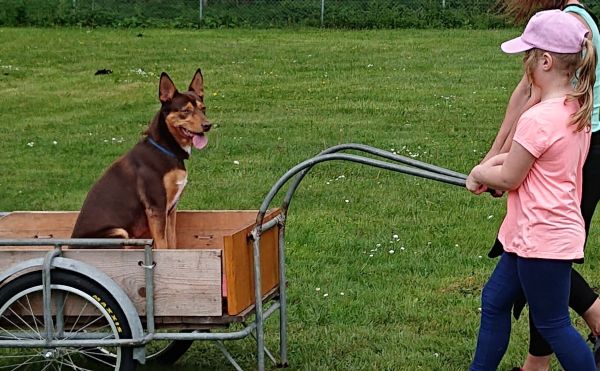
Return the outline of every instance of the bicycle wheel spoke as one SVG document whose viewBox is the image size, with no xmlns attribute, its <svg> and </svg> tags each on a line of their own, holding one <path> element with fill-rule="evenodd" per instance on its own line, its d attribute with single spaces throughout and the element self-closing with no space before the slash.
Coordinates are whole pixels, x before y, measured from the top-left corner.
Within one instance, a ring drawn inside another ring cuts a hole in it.
<svg viewBox="0 0 600 371">
<path fill-rule="evenodd" d="M 15 370 L 17 369 L 23 365 L 30 364 L 30 362 L 28 362 L 37 356 L 37 354 L 30 356 L 29 357 L 26 361 L 18 365 L 14 368 L 11 370 Z M 0 369 L 5 369 L 16 366 L 14 364 L 12 365 L 4 366 L 0 366 Z"/>
<path fill-rule="evenodd" d="M 71 363 L 66 363 L 69 367 L 75 370 L 79 370 L 86 371 L 86 369 L 82 367 L 76 365 L 70 355 L 72 352 L 71 353 L 67 353 L 66 355 Z"/>
<path fill-rule="evenodd" d="M 38 335 L 38 336 L 41 341 L 42 337 L 41 334 L 32 327 L 22 316 L 18 314 L 11 308 L 10 307 L 10 311 L 14 314 L 33 332 Z M 26 309 L 19 300 L 19 301 L 16 302 L 24 308 L 22 309 Z"/>
<path fill-rule="evenodd" d="M 41 371 L 45 371 L 47 369 L 51 366 L 53 365 L 54 361 L 53 359 L 52 361 L 49 361 L 49 363 L 41 369 Z"/>
<path fill-rule="evenodd" d="M 70 361 L 66 362 L 63 360 L 58 360 L 62 370 L 62 365 L 63 365 L 71 369 L 79 371 L 91 371 L 93 370 L 89 369 L 76 365 L 69 355 L 68 357 Z"/>
<path fill-rule="evenodd" d="M 25 332 L 20 326 L 15 323 L 9 318 L 5 316 L 3 316 L 9 323 L 18 329 L 21 333 L 25 333 Z M 10 311 L 18 317 L 20 318 L 20 316 L 14 312 L 15 311 L 11 308 L 9 308 Z"/>
<path fill-rule="evenodd" d="M 70 359 L 72 354 L 78 354 L 91 360 L 108 365 L 111 367 L 115 367 L 118 364 L 120 356 L 119 352 L 120 352 L 119 348 L 113 349 L 111 348 L 110 350 L 103 347 L 81 347 L 77 348 L 70 348 L 68 352 L 65 353 Z M 101 340 L 112 338 L 115 336 L 109 333 L 108 335 L 100 339 Z"/>
<path fill-rule="evenodd" d="M 82 349 L 82 353 L 87 355 L 88 354 L 92 354 L 97 355 L 103 357 L 111 357 L 116 358 L 116 355 L 112 352 L 109 351 L 104 348 L 96 347 L 98 348 L 92 348 Z M 96 351 L 92 351 L 91 349 L 96 349 Z"/>
<path fill-rule="evenodd" d="M 25 332 L 21 327 L 16 324 L 8 317 L 4 315 L 3 314 L 1 318 L 3 318 L 12 325 L 18 329 L 21 333 L 25 333 Z M 15 339 L 18 340 L 23 340 L 23 338 L 20 338 L 15 335 L 11 332 L 3 327 L 0 327 L 0 330 L 4 332 L 10 336 L 10 337 Z M 27 337 L 24 339 L 35 339 L 32 337 Z M 8 309 L 14 313 L 14 312 L 11 307 Z"/>
<path fill-rule="evenodd" d="M 42 322 L 36 317 L 31 305 L 29 298 L 29 295 L 26 295 L 25 298 L 27 302 L 27 307 L 26 307 L 21 303 L 21 299 L 20 298 L 17 302 L 21 307 L 23 309 L 29 313 L 30 313 L 35 327 L 35 332 L 38 334 L 40 341 L 42 338 L 41 334 L 39 330 L 38 324 L 42 327 L 44 326 Z"/>
<path fill-rule="evenodd" d="M 4 366 L 0 367 L 0 369 L 6 369 L 12 367 L 11 371 L 16 370 L 24 366 L 30 365 L 43 363 L 48 361 L 45 359 L 35 361 L 31 361 L 31 359 L 35 358 L 37 355 L 33 357 L 32 357 L 26 361 L 15 366 L 16 365 L 12 365 Z"/>
<path fill-rule="evenodd" d="M 90 353 L 84 351 L 83 350 L 82 355 L 87 357 L 97 362 L 99 362 L 109 366 L 113 367 L 116 365 L 114 364 L 109 362 L 99 357 L 92 356 Z M 103 355 L 103 357 L 109 357 L 113 355 L 111 355 Z"/>
<path fill-rule="evenodd" d="M 67 359 L 68 358 L 70 362 L 69 365 L 71 367 L 75 366 L 75 365 L 70 355 L 70 353 L 66 353 L 65 355 Z"/>
<path fill-rule="evenodd" d="M 111 339 L 115 339 L 114 334 L 113 334 L 109 331 L 112 330 L 110 324 L 106 324 L 106 325 L 99 327 L 97 327 L 95 332 L 98 333 L 102 333 L 105 329 L 109 330 L 107 332 L 107 334 L 109 334 L 104 337 L 100 338 L 100 340 Z M 72 335 L 66 338 L 65 339 L 65 340 L 70 339 L 74 336 L 75 336 L 76 333 L 72 333 Z M 87 333 L 85 334 L 91 333 L 84 330 L 83 333 Z"/>
<path fill-rule="evenodd" d="M 72 326 L 70 330 L 71 333 L 73 333 L 74 329 L 86 308 L 88 304 L 87 300 L 84 305 L 80 311 Z"/>
<path fill-rule="evenodd" d="M 84 330 L 95 323 L 100 320 L 105 319 L 105 317 L 101 315 L 81 328 L 76 331 L 78 332 L 72 332 L 73 335 L 70 336 L 65 338 L 65 340 L 71 339 L 76 333 L 81 332 L 85 332 L 82 330 Z"/>
<path fill-rule="evenodd" d="M 87 355 L 90 354 L 94 354 L 103 357 L 109 356 L 114 356 L 114 354 L 110 352 L 106 351 L 103 351 L 103 348 L 87 348 L 82 347 L 78 348 L 70 348 L 69 351 L 65 352 L 66 355 L 79 354 Z M 97 349 L 98 351 L 96 352 L 90 351 L 90 349 Z"/>
<path fill-rule="evenodd" d="M 17 340 L 22 340 L 12 333 L 3 327 L 0 327 L 0 329 L 3 333 L 4 332 L 9 335 L 8 338 L 11 338 Z"/>
<path fill-rule="evenodd" d="M 32 358 L 40 355 L 40 353 L 36 353 L 34 354 L 27 354 L 9 355 L 2 355 L 0 358 L 4 359 L 13 358 L 23 358 L 30 357 L 30 359 Z M 3 367 L 5 366 L 0 366 L 0 368 Z"/>
</svg>

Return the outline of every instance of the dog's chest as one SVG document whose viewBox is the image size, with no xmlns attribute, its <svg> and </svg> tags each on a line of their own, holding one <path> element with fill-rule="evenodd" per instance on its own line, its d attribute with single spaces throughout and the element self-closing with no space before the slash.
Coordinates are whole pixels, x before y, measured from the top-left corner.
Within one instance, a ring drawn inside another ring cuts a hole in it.
<svg viewBox="0 0 600 371">
<path fill-rule="evenodd" d="M 185 170 L 177 169 L 171 171 L 164 176 L 163 180 L 166 192 L 166 198 L 167 210 L 171 210 L 177 203 L 187 183 L 187 173 Z"/>
</svg>

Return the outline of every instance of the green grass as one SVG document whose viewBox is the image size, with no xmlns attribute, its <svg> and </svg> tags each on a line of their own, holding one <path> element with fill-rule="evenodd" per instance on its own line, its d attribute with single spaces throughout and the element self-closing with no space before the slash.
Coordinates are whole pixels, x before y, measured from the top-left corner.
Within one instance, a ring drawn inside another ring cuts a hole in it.
<svg viewBox="0 0 600 371">
<path fill-rule="evenodd" d="M 520 58 L 502 55 L 498 44 L 518 33 L 514 30 L 490 31 L 447 30 L 433 31 L 210 30 L 206 31 L 78 29 L 0 29 L 0 149 L 0 210 L 78 210 L 91 184 L 110 163 L 137 142 L 143 130 L 158 108 L 157 85 L 159 73 L 166 70 L 181 89 L 186 88 L 198 66 L 204 71 L 208 115 L 215 124 L 206 150 L 194 152 L 187 164 L 191 176 L 179 209 L 256 209 L 277 179 L 294 165 L 331 146 L 347 142 L 365 143 L 465 173 L 484 156 L 500 123 L 509 94 L 521 75 Z M 332 162 L 317 166 L 301 185 L 293 201 L 287 228 L 287 267 L 289 283 L 289 356 L 292 369 L 463 370 L 468 367 L 475 345 L 479 316 L 480 290 L 496 262 L 485 257 L 504 214 L 504 200 L 473 196 L 461 188 L 348 163 Z M 229 369 L 216 347 L 199 343 L 185 356 L 177 369 Z M 527 321 L 516 321 L 510 347 L 500 369 L 518 365 L 526 353 Z M 594 285 L 597 279 L 599 235 L 592 230 L 587 262 L 580 270 Z M 252 368 L 254 342 L 247 340 L 228 344 L 243 366 Z M 93 76 L 102 67 L 113 70 L 111 75 Z M 276 335 L 267 340 L 271 349 L 278 348 Z M 273 334 L 276 320 L 268 326 Z"/>
</svg>

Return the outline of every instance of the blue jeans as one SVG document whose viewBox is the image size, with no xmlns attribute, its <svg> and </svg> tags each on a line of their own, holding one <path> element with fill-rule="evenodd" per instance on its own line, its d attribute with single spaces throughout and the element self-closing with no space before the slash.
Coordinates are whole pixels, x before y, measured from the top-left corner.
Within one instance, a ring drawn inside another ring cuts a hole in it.
<svg viewBox="0 0 600 371">
<path fill-rule="evenodd" d="M 511 329 L 511 310 L 514 300 L 522 291 L 526 297 L 533 322 L 543 337 L 551 346 L 563 368 L 567 371 L 596 371 L 595 364 L 592 353 L 585 341 L 571 324 L 568 309 L 571 268 L 571 261 L 520 258 L 513 254 L 504 253 L 482 292 L 482 312 L 478 340 L 474 360 L 470 368 L 473 371 L 487 371 L 496 370 L 508 346 Z"/>
</svg>

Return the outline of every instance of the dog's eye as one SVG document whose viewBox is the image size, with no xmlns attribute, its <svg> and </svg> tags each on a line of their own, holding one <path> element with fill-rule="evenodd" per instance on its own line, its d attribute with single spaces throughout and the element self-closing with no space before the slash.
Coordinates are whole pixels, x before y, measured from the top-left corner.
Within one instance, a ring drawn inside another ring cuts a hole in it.
<svg viewBox="0 0 600 371">
<path fill-rule="evenodd" d="M 188 114 L 192 113 L 192 110 L 188 109 L 184 109 L 180 111 L 182 113 L 187 115 Z"/>
</svg>

